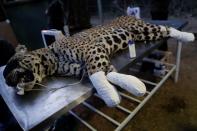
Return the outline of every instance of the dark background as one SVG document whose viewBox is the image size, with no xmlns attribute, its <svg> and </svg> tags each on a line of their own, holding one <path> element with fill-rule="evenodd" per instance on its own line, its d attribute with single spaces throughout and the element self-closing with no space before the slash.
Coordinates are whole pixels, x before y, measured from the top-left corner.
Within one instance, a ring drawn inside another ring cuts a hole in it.
<svg viewBox="0 0 197 131">
<path fill-rule="evenodd" d="M 15 34 L 19 42 L 19 43 L 27 45 L 28 48 L 32 49 L 36 49 L 42 47 L 43 47 L 40 31 L 42 29 L 47 29 L 48 19 L 45 13 L 46 7 L 47 9 L 48 4 L 47 0 L 32 0 L 34 1 L 27 2 L 6 4 L 5 6 L 5 10 L 7 14 L 7 16 L 10 20 Z M 152 8 L 151 4 L 151 0 L 102 0 L 102 3 L 104 15 L 104 19 L 116 17 L 118 15 L 122 15 L 126 9 L 127 5 L 137 6 L 141 7 L 141 14 L 142 18 L 150 18 L 151 12 L 150 14 Z M 169 10 L 169 16 L 179 17 L 196 17 L 197 15 L 197 1 L 195 0 L 172 0 L 170 1 Z M 97 4 L 96 0 L 88 0 L 88 9 L 91 16 L 91 23 L 94 23 L 95 19 L 98 19 L 97 8 Z M 163 0 L 158 0 L 158 2 L 162 1 Z M 165 5 L 164 8 L 165 10 Z"/>
</svg>

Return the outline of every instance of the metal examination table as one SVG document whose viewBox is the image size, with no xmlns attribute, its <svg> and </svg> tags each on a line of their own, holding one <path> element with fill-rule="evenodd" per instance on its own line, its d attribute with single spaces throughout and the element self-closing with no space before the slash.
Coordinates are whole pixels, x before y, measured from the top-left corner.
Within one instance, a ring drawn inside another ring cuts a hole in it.
<svg viewBox="0 0 197 131">
<path fill-rule="evenodd" d="M 6 103 L 16 119 L 23 130 L 38 130 L 42 129 L 53 122 L 61 115 L 67 112 L 71 113 L 74 116 L 91 130 L 96 130 L 96 129 L 78 116 L 70 110 L 81 103 L 92 110 L 111 122 L 112 123 L 117 126 L 116 131 L 121 130 L 133 117 L 143 106 L 151 97 L 171 75 L 175 72 L 175 82 L 177 82 L 178 78 L 180 62 L 181 54 L 182 43 L 177 41 L 177 47 L 176 64 L 171 64 L 165 63 L 172 67 L 167 73 L 161 80 L 160 82 L 156 83 L 145 80 L 142 80 L 144 83 L 153 85 L 155 87 L 149 92 L 148 90 L 146 97 L 142 100 L 137 99 L 123 93 L 120 93 L 121 96 L 138 103 L 137 107 L 133 110 L 127 109 L 119 105 L 117 108 L 129 114 L 121 123 L 116 121 L 84 101 L 88 98 L 93 94 L 93 87 L 87 78 L 83 80 L 81 84 L 60 89 L 54 92 L 50 91 L 37 91 L 29 92 L 24 96 L 18 96 L 11 87 L 7 86 L 4 79 L 2 74 L 4 67 L 0 67 L 0 93 Z M 129 54 L 127 50 L 115 55 L 112 60 L 112 64 L 119 70 L 117 71 L 123 72 L 130 67 L 130 66 L 149 54 L 161 45 L 162 41 L 158 41 L 148 44 L 136 44 L 136 48 L 137 56 L 135 59 L 129 59 Z M 73 83 L 79 81 L 79 79 L 70 77 L 51 77 L 44 80 L 43 84 L 47 85 L 47 88 L 59 87 L 69 83 Z M 187 22 L 178 20 L 170 20 L 168 21 L 149 21 L 147 22 L 158 24 L 166 25 L 181 29 L 186 26 Z"/>
</svg>

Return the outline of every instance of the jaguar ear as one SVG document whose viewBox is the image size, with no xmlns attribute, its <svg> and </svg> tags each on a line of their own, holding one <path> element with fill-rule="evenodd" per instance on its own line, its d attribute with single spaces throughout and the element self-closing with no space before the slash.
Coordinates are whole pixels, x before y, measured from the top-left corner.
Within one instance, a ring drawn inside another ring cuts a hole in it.
<svg viewBox="0 0 197 131">
<path fill-rule="evenodd" d="M 21 45 L 19 44 L 16 48 L 16 50 L 15 48 L 16 53 L 23 53 L 23 54 L 27 52 L 27 47 L 25 45 Z"/>
</svg>

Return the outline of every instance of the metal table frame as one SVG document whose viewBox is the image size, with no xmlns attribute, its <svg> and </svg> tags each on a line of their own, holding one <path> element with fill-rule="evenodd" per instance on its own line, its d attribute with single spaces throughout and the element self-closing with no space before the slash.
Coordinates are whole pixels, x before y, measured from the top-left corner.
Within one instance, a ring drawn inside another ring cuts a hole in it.
<svg viewBox="0 0 197 131">
<path fill-rule="evenodd" d="M 125 98 L 129 100 L 131 101 L 129 102 L 136 102 L 138 103 L 138 107 L 137 105 L 134 110 L 130 110 L 122 106 L 118 105 L 116 108 L 128 114 L 126 118 L 121 122 L 119 122 L 112 118 L 106 114 L 95 108 L 95 107 L 84 101 L 82 104 L 91 110 L 104 118 L 110 122 L 117 126 L 115 130 L 115 131 L 119 131 L 123 129 L 126 125 L 138 112 L 145 104 L 156 92 L 164 83 L 168 78 L 174 74 L 174 81 L 175 83 L 178 82 L 179 72 L 180 68 L 181 54 L 182 46 L 182 42 L 178 41 L 177 42 L 177 47 L 176 62 L 175 64 L 167 63 L 152 59 L 149 59 L 150 63 L 152 61 L 159 62 L 166 65 L 171 67 L 171 69 L 167 71 L 167 74 L 157 83 L 150 81 L 142 79 L 140 80 L 142 81 L 146 84 L 149 84 L 154 86 L 154 87 L 150 92 L 148 91 L 145 93 L 147 94 L 145 98 L 142 100 L 140 100 L 134 97 L 128 95 L 122 92 L 119 92 L 120 96 Z M 148 52 L 140 55 L 134 60 L 128 64 L 123 68 L 119 68 L 120 73 L 121 72 L 125 72 L 123 71 L 128 68 L 133 64 L 137 62 L 144 57 L 157 48 L 155 45 L 155 47 L 151 49 L 150 48 Z M 173 26 L 178 29 L 181 30 L 183 27 L 187 25 L 187 22 L 183 22 L 181 25 L 177 26 L 172 23 L 168 23 L 167 21 L 148 21 L 148 22 L 156 24 L 160 24 L 164 25 Z M 91 125 L 86 121 L 81 118 L 75 113 L 71 110 L 68 112 L 72 115 L 82 123 L 88 128 L 93 131 L 96 131 L 97 129 Z M 101 10 L 99 11 L 101 22 L 102 23 L 103 22 L 101 13 L 102 11 Z M 98 97 L 99 98 L 100 98 L 97 93 L 93 94 Z M 174 21 L 175 23 L 179 21 Z M 97 0 L 99 1 L 101 0 Z"/>
<path fill-rule="evenodd" d="M 138 103 L 138 107 L 137 105 L 134 110 L 131 110 L 119 105 L 116 108 L 128 114 L 126 118 L 121 122 L 119 122 L 115 120 L 106 114 L 105 114 L 97 109 L 93 106 L 86 102 L 83 102 L 84 107 L 85 106 L 99 115 L 103 117 L 107 120 L 115 125 L 116 127 L 115 131 L 119 131 L 123 129 L 126 125 L 138 112 L 146 103 L 156 92 L 164 83 L 169 77 L 175 73 L 174 81 L 176 82 L 178 81 L 180 65 L 181 54 L 182 42 L 178 41 L 177 44 L 177 48 L 176 63 L 174 64 L 169 63 L 165 63 L 155 60 L 150 59 L 150 61 L 156 61 L 169 66 L 172 68 L 166 72 L 168 73 L 157 83 L 150 81 L 142 79 L 140 80 L 142 81 L 146 84 L 149 84 L 155 87 L 149 92 L 148 90 L 146 93 L 147 94 L 145 98 L 142 100 L 140 100 L 136 98 L 121 92 L 118 93 L 123 97 L 127 99 L 132 103 L 132 102 L 136 102 Z M 70 115 L 71 114 L 86 126 L 91 130 L 94 131 L 98 130 L 97 129 L 84 120 L 78 116 L 73 111 L 69 111 Z M 97 94 L 93 94 L 96 96 L 99 98 L 100 98 Z"/>
<path fill-rule="evenodd" d="M 180 41 L 177 41 L 177 45 L 176 60 L 175 64 L 167 63 L 152 59 L 149 59 L 149 61 L 153 61 L 161 63 L 171 67 L 171 69 L 167 71 L 167 74 L 157 83 L 150 81 L 142 79 L 140 80 L 142 81 L 146 84 L 149 84 L 154 86 L 154 87 L 150 92 L 148 91 L 145 93 L 147 94 L 145 98 L 142 100 L 137 99 L 124 93 L 120 92 L 119 93 L 121 96 L 131 101 L 132 102 L 136 102 L 138 103 L 138 107 L 137 105 L 134 110 L 130 110 L 122 106 L 118 105 L 116 108 L 128 114 L 126 118 L 121 122 L 119 122 L 115 120 L 106 114 L 105 114 L 86 102 L 83 102 L 84 107 L 85 106 L 99 115 L 103 117 L 109 121 L 110 122 L 117 126 L 115 130 L 115 131 L 119 131 L 123 129 L 126 125 L 138 112 L 146 103 L 156 92 L 164 83 L 168 78 L 174 74 L 174 82 L 177 83 L 178 81 L 180 68 L 181 56 L 182 44 L 184 44 Z M 73 111 L 69 111 L 70 115 L 71 114 L 81 122 L 92 131 L 96 131 L 97 129 L 84 120 L 78 116 Z M 157 24 L 161 24 L 166 25 L 166 22 L 169 24 L 167 21 L 148 21 L 151 23 Z M 183 24 L 178 27 L 175 28 L 178 28 L 180 30 L 185 26 L 187 25 L 187 22 L 184 22 Z M 129 68 L 133 63 L 131 61 L 131 63 L 125 66 L 125 67 Z M 146 54 L 139 56 L 139 59 L 143 58 Z M 124 71 L 126 68 L 123 69 L 119 70 L 124 72 Z M 93 94 L 96 96 L 99 98 L 100 98 L 97 94 Z M 133 61 L 134 63 L 138 61 L 138 60 L 134 61 Z M 175 25 L 171 25 L 169 26 L 173 26 Z M 153 51 L 155 49 L 154 47 Z"/>
</svg>

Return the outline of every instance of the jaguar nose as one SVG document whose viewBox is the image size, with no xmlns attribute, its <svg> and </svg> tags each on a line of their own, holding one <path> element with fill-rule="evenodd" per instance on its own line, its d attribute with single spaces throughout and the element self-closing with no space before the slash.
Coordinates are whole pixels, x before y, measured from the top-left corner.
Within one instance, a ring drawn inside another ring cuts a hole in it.
<svg viewBox="0 0 197 131">
<path fill-rule="evenodd" d="M 9 86 L 13 86 L 14 88 L 17 84 L 17 80 L 16 80 L 12 78 L 6 78 L 6 84 Z"/>
<path fill-rule="evenodd" d="M 18 84 L 16 82 L 7 80 L 6 83 L 9 87 L 10 86 L 14 87 Z"/>
<path fill-rule="evenodd" d="M 11 86 L 15 87 L 17 84 L 13 82 L 7 81 L 6 80 L 6 84 L 9 86 Z"/>
</svg>

